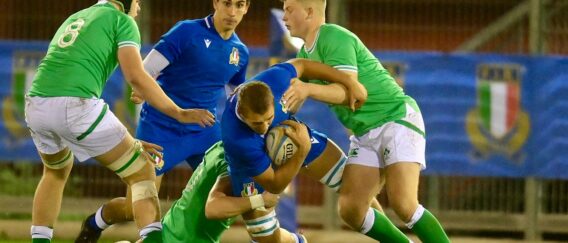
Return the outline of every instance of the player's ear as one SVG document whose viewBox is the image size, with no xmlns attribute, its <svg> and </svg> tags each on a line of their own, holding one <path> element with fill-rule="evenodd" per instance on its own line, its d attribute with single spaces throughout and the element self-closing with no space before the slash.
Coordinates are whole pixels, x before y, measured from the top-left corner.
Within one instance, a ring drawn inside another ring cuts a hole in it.
<svg viewBox="0 0 568 243">
<path fill-rule="evenodd" d="M 312 19 L 314 14 L 314 10 L 313 7 L 307 7 L 306 9 L 307 15 L 306 19 Z"/>
</svg>

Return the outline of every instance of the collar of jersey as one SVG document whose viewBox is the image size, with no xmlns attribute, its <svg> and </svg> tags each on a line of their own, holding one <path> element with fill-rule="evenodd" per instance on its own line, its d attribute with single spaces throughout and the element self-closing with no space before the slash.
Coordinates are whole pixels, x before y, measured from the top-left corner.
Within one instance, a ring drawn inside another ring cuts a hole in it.
<svg viewBox="0 0 568 243">
<path fill-rule="evenodd" d="M 206 26 L 209 30 L 216 34 L 220 39 L 225 41 L 229 41 L 233 39 L 235 35 L 235 32 L 233 32 L 231 36 L 226 40 L 221 37 L 221 36 L 214 27 L 213 15 L 211 14 L 207 16 L 204 19 Z"/>
<path fill-rule="evenodd" d="M 316 46 L 318 42 L 319 37 L 321 29 L 323 25 L 321 25 L 318 30 L 317 35 L 316 33 L 316 37 L 313 44 L 311 48 L 308 49 L 304 43 L 304 48 L 307 53 L 310 54 L 314 51 Z"/>
</svg>

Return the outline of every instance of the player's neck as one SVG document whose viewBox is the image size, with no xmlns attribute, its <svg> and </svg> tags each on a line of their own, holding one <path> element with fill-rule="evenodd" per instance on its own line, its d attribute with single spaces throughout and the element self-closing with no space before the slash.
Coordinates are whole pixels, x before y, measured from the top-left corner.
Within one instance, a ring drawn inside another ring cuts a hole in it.
<svg viewBox="0 0 568 243">
<path fill-rule="evenodd" d="M 227 40 L 232 36 L 235 31 L 234 29 L 226 30 L 221 29 L 222 24 L 220 21 L 222 20 L 216 20 L 221 18 L 215 18 L 215 15 L 213 18 L 213 24 L 216 31 L 221 37 L 222 39 Z"/>
<path fill-rule="evenodd" d="M 231 37 L 234 32 L 233 30 L 227 31 L 222 31 L 216 28 L 217 33 L 218 32 L 222 39 L 227 40 Z"/>
<path fill-rule="evenodd" d="M 306 49 L 312 49 L 315 44 L 316 40 L 317 42 L 317 37 L 320 30 L 320 28 L 325 22 L 324 23 L 323 21 L 313 25 L 308 31 L 308 32 L 305 36 L 304 40 Z"/>
</svg>

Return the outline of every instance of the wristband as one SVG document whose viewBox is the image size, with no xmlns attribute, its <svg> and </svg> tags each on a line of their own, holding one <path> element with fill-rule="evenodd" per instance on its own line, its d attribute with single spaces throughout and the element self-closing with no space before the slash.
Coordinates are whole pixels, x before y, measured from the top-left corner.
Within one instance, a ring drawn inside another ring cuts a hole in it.
<svg viewBox="0 0 568 243">
<path fill-rule="evenodd" d="M 257 195 L 251 196 L 249 198 L 251 204 L 251 208 L 254 209 L 263 208 L 265 204 L 264 205 L 264 201 L 261 194 Z"/>
</svg>

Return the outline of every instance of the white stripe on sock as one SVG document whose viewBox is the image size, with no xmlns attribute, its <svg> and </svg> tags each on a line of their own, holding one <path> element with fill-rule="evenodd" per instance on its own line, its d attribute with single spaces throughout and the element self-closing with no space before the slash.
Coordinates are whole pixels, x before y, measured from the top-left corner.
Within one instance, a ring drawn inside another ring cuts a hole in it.
<svg viewBox="0 0 568 243">
<path fill-rule="evenodd" d="M 418 222 L 423 215 L 425 210 L 425 208 L 420 204 L 419 204 L 413 215 L 411 219 L 406 225 L 409 229 L 412 229 L 414 225 Z"/>
<path fill-rule="evenodd" d="M 102 210 L 104 206 L 101 206 L 97 211 L 95 215 L 95 221 L 98 227 L 103 230 L 109 227 L 110 225 L 107 224 L 102 217 Z"/>
<path fill-rule="evenodd" d="M 375 218 L 374 210 L 371 208 L 369 208 L 367 212 L 362 226 L 361 227 L 360 232 L 364 234 L 368 233 L 374 224 Z"/>
<path fill-rule="evenodd" d="M 50 228 L 46 226 L 36 226 L 32 225 L 30 230 L 32 239 L 47 239 L 51 240 L 53 236 L 53 229 Z"/>
</svg>

